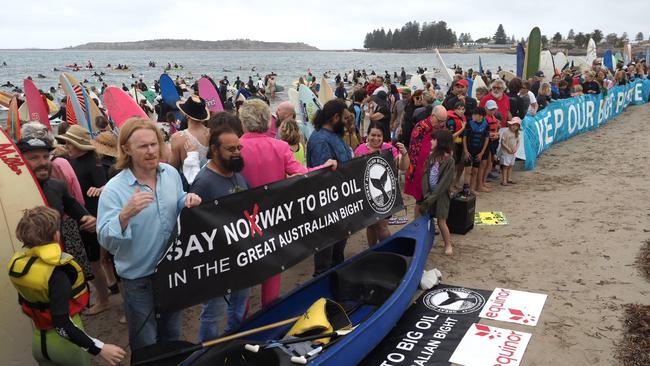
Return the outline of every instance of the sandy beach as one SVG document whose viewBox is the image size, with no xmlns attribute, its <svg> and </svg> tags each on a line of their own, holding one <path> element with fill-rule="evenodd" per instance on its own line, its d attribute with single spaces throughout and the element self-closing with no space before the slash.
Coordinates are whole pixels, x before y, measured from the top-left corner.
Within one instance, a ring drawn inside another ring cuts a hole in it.
<svg viewBox="0 0 650 366">
<path fill-rule="evenodd" d="M 494 185 L 491 193 L 481 195 L 477 200 L 477 211 L 503 211 L 510 223 L 506 226 L 478 226 L 466 235 L 451 235 L 456 252 L 453 257 L 444 256 L 438 240 L 428 259 L 428 268 L 437 267 L 443 273 L 444 283 L 488 290 L 499 287 L 549 294 L 539 324 L 534 328 L 502 323 L 498 326 L 529 332 L 533 334 L 521 365 L 617 365 L 612 352 L 615 345 L 622 337 L 622 305 L 629 303 L 649 303 L 650 285 L 637 270 L 635 259 L 642 243 L 650 238 L 650 184 L 647 180 L 647 160 L 650 150 L 650 107 L 645 105 L 630 108 L 605 126 L 557 145 L 541 156 L 534 172 L 514 171 L 514 178 L 518 184 L 505 187 Z M 126 326 L 118 323 L 121 313 L 120 298 L 112 296 L 112 310 L 96 316 L 83 317 L 88 333 L 104 341 L 124 346 L 128 343 Z M 283 274 L 283 294 L 311 277 L 313 260 L 308 259 Z M 185 312 L 184 335 L 187 340 L 196 341 L 199 309 L 195 307 Z M 349 241 L 346 255 L 351 256 L 365 248 L 365 232 L 354 234 Z M 252 303 L 253 310 L 259 309 L 259 289 L 254 289 Z M 399 226 L 391 226 L 392 231 L 398 230 Z M 414 213 L 409 206 L 409 217 Z"/>
</svg>

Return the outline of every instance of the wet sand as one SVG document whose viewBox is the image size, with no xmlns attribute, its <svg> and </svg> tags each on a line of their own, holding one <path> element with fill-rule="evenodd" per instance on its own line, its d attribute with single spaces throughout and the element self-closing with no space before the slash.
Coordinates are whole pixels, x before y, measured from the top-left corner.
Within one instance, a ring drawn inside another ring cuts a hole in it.
<svg viewBox="0 0 650 366">
<path fill-rule="evenodd" d="M 614 343 L 621 339 L 623 304 L 632 302 L 649 303 L 650 285 L 635 267 L 635 259 L 642 243 L 650 238 L 650 185 L 648 181 L 647 160 L 650 154 L 650 106 L 629 107 L 626 112 L 603 127 L 554 146 L 539 158 L 536 170 L 528 172 L 515 171 L 513 175 L 518 184 L 502 188 L 493 182 L 493 192 L 480 195 L 477 201 L 477 211 L 503 211 L 510 223 L 506 226 L 478 226 L 466 235 L 452 235 L 455 253 L 452 257 L 445 256 L 439 239 L 429 256 L 427 268 L 438 267 L 443 274 L 443 283 L 492 290 L 495 286 L 549 294 L 538 325 L 533 328 L 508 323 L 489 321 L 483 323 L 529 332 L 533 334 L 521 365 L 607 365 L 618 364 L 612 354 Z M 117 323 L 121 313 L 120 298 L 112 296 L 112 310 L 96 316 L 84 318 L 88 333 L 104 341 L 125 347 L 128 342 L 126 325 Z M 311 278 L 312 268 L 311 258 L 283 273 L 282 293 Z M 186 340 L 195 341 L 198 331 L 198 306 L 186 311 L 183 330 Z M 346 257 L 365 249 L 365 232 L 360 232 L 352 236 L 348 243 Z M 251 309 L 259 309 L 259 289 L 254 289 Z M 409 206 L 408 214 L 412 217 L 413 209 Z M 400 226 L 390 226 L 394 233 Z"/>
</svg>

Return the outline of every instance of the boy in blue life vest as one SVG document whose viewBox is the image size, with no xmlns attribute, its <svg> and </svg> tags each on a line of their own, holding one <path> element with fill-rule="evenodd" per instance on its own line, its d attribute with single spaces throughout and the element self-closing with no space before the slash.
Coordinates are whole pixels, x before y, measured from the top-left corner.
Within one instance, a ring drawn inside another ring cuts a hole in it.
<svg viewBox="0 0 650 366">
<path fill-rule="evenodd" d="M 86 307 L 89 297 L 88 289 L 82 270 L 69 254 L 62 252 L 60 244 L 60 217 L 58 211 L 44 206 L 39 206 L 25 211 L 17 226 L 16 237 L 23 243 L 26 250 L 14 254 L 7 266 L 10 281 L 17 291 L 21 310 L 33 321 L 33 356 L 40 366 L 64 365 L 69 366 L 91 366 L 90 355 L 98 355 L 110 365 L 117 365 L 124 359 L 125 351 L 121 348 L 111 344 L 106 344 L 85 334 L 79 313 Z"/>
<path fill-rule="evenodd" d="M 483 170 L 486 164 L 481 164 L 482 161 L 487 159 L 488 155 L 486 152 L 489 141 L 489 131 L 488 124 L 485 118 L 486 114 L 485 108 L 477 107 L 472 112 L 472 118 L 467 124 L 463 136 L 463 148 L 464 154 L 463 159 L 465 162 L 465 184 L 463 190 L 466 194 L 470 191 L 475 194 L 478 192 L 489 192 L 488 188 L 482 185 L 479 177 L 483 177 Z"/>
</svg>

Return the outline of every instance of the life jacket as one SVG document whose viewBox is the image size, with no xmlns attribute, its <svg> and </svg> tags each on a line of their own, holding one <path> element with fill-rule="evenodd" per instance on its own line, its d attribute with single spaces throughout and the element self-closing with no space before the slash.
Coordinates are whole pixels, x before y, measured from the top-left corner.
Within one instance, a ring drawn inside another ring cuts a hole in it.
<svg viewBox="0 0 650 366">
<path fill-rule="evenodd" d="M 321 298 L 314 303 L 310 307 L 301 318 L 297 320 L 289 331 L 285 336 L 302 337 L 331 333 L 331 332 L 351 328 L 351 323 L 344 309 L 337 303 L 331 300 L 325 298 Z M 323 344 L 330 343 L 331 337 L 324 337 L 315 341 Z"/>
<path fill-rule="evenodd" d="M 448 118 L 453 120 L 455 124 L 455 127 L 453 133 L 455 133 L 459 131 L 463 126 L 463 124 L 465 117 L 460 117 L 452 110 L 448 111 L 447 110 L 447 114 Z M 462 143 L 462 136 L 457 136 L 459 137 L 454 138 L 454 143 L 458 143 L 458 144 Z"/>
<path fill-rule="evenodd" d="M 492 116 L 486 115 L 486 117 L 485 118 L 488 124 L 489 131 L 492 133 L 494 133 L 498 132 L 498 129 L 499 121 L 496 116 Z"/>
<path fill-rule="evenodd" d="M 53 328 L 49 299 L 49 281 L 54 270 L 58 267 L 68 267 L 66 273 L 74 273 L 74 278 L 71 278 L 72 286 L 71 297 L 69 301 L 69 313 L 71 317 L 81 312 L 88 305 L 89 293 L 81 267 L 74 261 L 72 256 L 62 251 L 58 243 L 52 243 L 27 249 L 27 251 L 15 253 L 12 257 L 8 265 L 9 278 L 19 294 L 19 302 L 24 313 L 31 318 L 36 328 L 40 330 L 48 330 Z"/>
</svg>

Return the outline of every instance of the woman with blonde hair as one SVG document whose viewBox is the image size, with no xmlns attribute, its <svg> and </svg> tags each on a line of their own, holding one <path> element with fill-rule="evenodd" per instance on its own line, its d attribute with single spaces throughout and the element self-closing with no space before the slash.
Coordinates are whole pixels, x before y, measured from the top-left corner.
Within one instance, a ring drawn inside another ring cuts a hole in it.
<svg viewBox="0 0 650 366">
<path fill-rule="evenodd" d="M 279 133 L 280 139 L 288 143 L 291 150 L 296 160 L 300 162 L 304 167 L 306 158 L 305 152 L 305 148 L 302 139 L 302 134 L 300 129 L 297 123 L 292 117 L 288 119 L 284 120 L 280 126 Z"/>
</svg>

